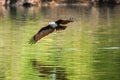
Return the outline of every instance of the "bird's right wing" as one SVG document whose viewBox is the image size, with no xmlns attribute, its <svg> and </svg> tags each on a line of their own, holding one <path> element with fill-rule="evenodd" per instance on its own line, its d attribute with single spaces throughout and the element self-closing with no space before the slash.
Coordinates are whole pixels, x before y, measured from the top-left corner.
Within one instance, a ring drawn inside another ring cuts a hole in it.
<svg viewBox="0 0 120 80">
<path fill-rule="evenodd" d="M 64 24 L 62 25 L 67 24 L 74 21 L 70 19 L 71 20 L 64 20 L 60 19 L 54 22 L 57 22 L 55 23 Z"/>
<path fill-rule="evenodd" d="M 35 44 L 37 41 L 51 33 L 56 29 L 49 27 L 43 27 L 43 28 L 39 30 L 39 32 L 32 37 L 30 41 L 31 44 Z"/>
</svg>

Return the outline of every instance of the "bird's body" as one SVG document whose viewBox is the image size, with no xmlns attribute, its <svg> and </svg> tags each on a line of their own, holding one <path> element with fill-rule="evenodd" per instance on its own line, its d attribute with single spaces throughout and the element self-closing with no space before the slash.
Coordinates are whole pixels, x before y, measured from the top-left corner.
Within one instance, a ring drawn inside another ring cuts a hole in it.
<svg viewBox="0 0 120 80">
<path fill-rule="evenodd" d="M 56 31 L 61 30 L 65 30 L 67 26 L 63 26 L 60 24 L 64 24 L 63 25 L 74 21 L 72 20 L 60 20 L 62 19 L 58 20 L 54 22 L 50 22 L 49 25 L 46 26 L 42 28 L 31 38 L 30 43 L 34 44 L 35 43 L 42 38 L 55 31 L 56 29 Z"/>
</svg>

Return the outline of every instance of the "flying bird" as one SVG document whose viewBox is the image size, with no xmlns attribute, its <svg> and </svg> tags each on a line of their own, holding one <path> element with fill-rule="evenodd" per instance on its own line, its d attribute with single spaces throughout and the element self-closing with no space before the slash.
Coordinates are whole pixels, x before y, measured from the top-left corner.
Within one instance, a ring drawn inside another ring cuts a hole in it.
<svg viewBox="0 0 120 80">
<path fill-rule="evenodd" d="M 51 33 L 55 31 L 56 30 L 57 31 L 61 30 L 65 30 L 67 26 L 62 26 L 68 23 L 73 22 L 73 20 L 72 19 L 68 20 L 64 20 L 60 19 L 54 22 L 50 22 L 49 25 L 46 26 L 42 28 L 31 38 L 30 42 L 31 44 L 35 44 L 37 41 Z"/>
</svg>

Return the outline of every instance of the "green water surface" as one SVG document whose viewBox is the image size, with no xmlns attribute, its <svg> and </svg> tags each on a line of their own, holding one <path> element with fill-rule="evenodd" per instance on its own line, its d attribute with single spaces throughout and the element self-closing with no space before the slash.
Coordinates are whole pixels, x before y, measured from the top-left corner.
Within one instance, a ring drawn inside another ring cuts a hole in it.
<svg viewBox="0 0 120 80">
<path fill-rule="evenodd" d="M 2 7 L 0 13 L 0 80 L 120 80 L 120 6 L 112 7 L 92 7 L 72 6 L 60 6 L 56 7 L 40 7 L 42 8 L 34 7 L 29 8 L 17 7 Z M 54 21 L 58 19 L 69 19 L 70 17 L 74 18 L 74 22 L 66 25 L 68 26 L 66 30 L 62 31 L 55 32 L 45 37 L 38 42 L 34 45 L 30 45 L 28 42 L 31 37 L 41 28 L 47 25 L 50 21 Z"/>
</svg>

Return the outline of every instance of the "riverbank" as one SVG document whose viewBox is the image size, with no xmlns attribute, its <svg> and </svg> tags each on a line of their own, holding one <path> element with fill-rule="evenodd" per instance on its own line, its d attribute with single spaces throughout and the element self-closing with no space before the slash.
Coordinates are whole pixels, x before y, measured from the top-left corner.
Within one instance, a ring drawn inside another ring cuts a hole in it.
<svg viewBox="0 0 120 80">
<path fill-rule="evenodd" d="M 95 6 L 100 5 L 116 5 L 120 4 L 120 0 L 43 0 L 45 1 L 41 0 L 27 0 L 29 1 L 23 0 L 17 0 L 13 2 L 12 0 L 0 0 L 0 4 L 1 4 L 5 6 L 22 6 L 26 7 L 35 6 L 55 6 L 64 5 L 62 6 L 67 5 L 80 5 L 84 6 L 95 5 Z"/>
</svg>

